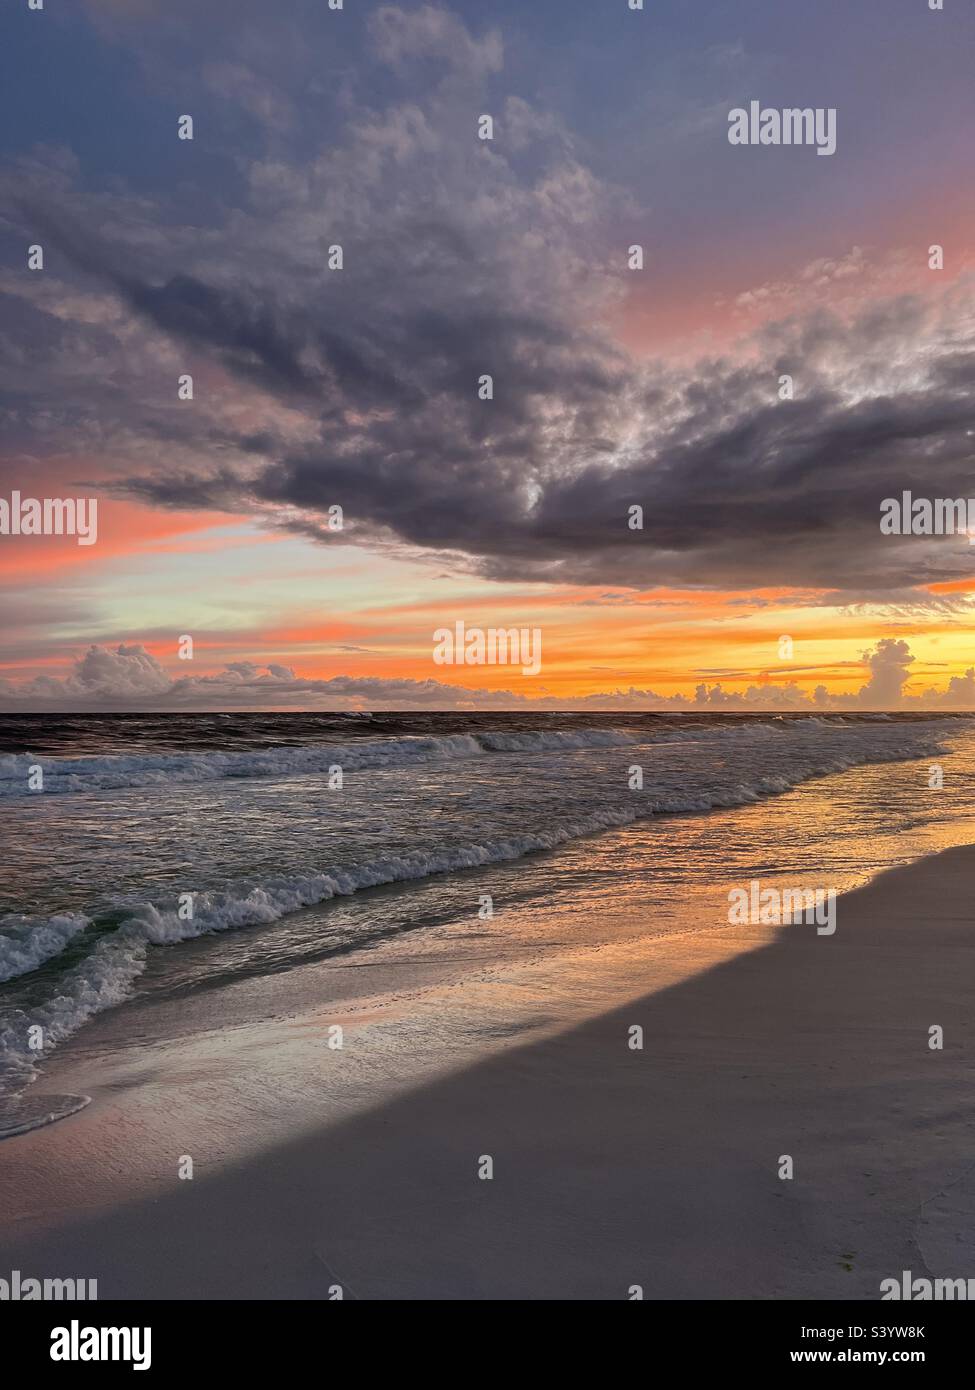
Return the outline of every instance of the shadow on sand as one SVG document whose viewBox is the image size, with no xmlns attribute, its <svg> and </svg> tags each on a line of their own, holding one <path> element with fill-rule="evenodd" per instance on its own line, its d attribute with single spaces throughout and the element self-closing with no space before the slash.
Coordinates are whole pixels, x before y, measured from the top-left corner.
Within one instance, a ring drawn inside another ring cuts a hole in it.
<svg viewBox="0 0 975 1390">
<path fill-rule="evenodd" d="M 750 934 L 758 948 L 555 1037 L 518 1046 L 355 1117 L 211 1175 L 203 1172 L 154 1199 L 75 1219 L 42 1236 L 8 1232 L 0 1268 L 98 1279 L 100 1298 L 326 1298 L 337 1283 L 347 1298 L 626 1299 L 635 1284 L 650 1298 L 878 1298 L 880 1280 L 909 1267 L 923 1274 L 931 1249 L 941 1249 L 959 1203 L 971 1202 L 972 1092 L 975 1023 L 970 1005 L 975 943 L 967 901 L 975 857 L 963 848 L 892 873 L 840 901 L 838 933 L 822 938 L 806 926 Z M 966 1246 L 956 1245 L 958 1267 L 935 1272 L 960 1276 L 972 1247 L 970 1227 Z M 945 1028 L 944 1051 L 929 1050 L 927 1029 L 936 1022 Z M 643 1027 L 643 1051 L 630 1050 L 628 1029 Z M 477 1178 L 484 1155 L 493 1158 L 493 1179 Z M 791 1181 L 778 1177 L 784 1154 L 795 1163 Z"/>
</svg>

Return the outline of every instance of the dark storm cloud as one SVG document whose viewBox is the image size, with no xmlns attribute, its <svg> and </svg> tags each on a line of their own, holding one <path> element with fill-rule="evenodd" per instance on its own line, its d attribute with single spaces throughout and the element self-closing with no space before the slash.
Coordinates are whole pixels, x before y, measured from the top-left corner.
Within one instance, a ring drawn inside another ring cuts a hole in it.
<svg viewBox="0 0 975 1390">
<path fill-rule="evenodd" d="M 143 200 L 77 190 L 63 160 L 33 165 L 19 184 L 23 234 L 48 237 L 58 252 L 54 285 L 9 288 L 23 304 L 10 350 L 17 359 L 16 390 L 29 402 L 33 370 L 58 394 L 60 422 L 76 444 L 97 445 L 117 488 L 168 507 L 266 512 L 271 521 L 314 536 L 329 506 L 342 505 L 351 538 L 443 552 L 493 578 L 602 584 L 830 589 L 833 598 L 894 594 L 970 574 L 972 552 L 964 540 L 882 537 L 880 501 L 907 488 L 922 496 L 968 496 L 973 483 L 972 285 L 943 298 L 895 297 L 844 320 L 822 310 L 770 326 L 737 356 L 674 366 L 626 357 L 602 326 L 621 301 L 627 198 L 596 180 L 559 124 L 519 99 L 488 105 L 489 82 L 503 60 L 497 35 L 473 39 L 456 18 L 424 6 L 412 13 L 382 8 L 372 22 L 374 57 L 395 77 L 422 69 L 429 81 L 404 83 L 409 98 L 351 102 L 344 134 L 306 163 L 278 156 L 257 158 L 245 169 L 248 198 L 205 229 L 183 224 Z M 286 109 L 238 63 L 218 80 L 283 129 Z M 203 379 L 192 407 L 172 402 L 175 375 L 189 369 Z M 477 113 L 497 109 L 497 140 L 488 146 L 474 138 Z M 345 248 L 344 270 L 325 268 L 332 243 Z M 795 378 L 795 400 L 776 396 L 783 373 Z M 494 400 L 477 399 L 483 374 L 494 379 Z M 643 530 L 626 525 L 632 506 L 643 507 Z M 210 367 L 229 378 L 208 388 Z"/>
<path fill-rule="evenodd" d="M 920 496 L 968 496 L 973 480 L 972 352 L 958 348 L 935 360 L 919 388 L 848 400 L 838 386 L 797 373 L 800 399 L 776 400 L 776 365 L 763 363 L 744 370 L 723 364 L 699 365 L 690 379 L 650 387 L 652 403 L 665 399 L 673 421 L 661 429 L 643 396 L 639 370 L 563 370 L 559 385 L 577 381 L 567 406 L 561 390 L 535 391 L 532 372 L 514 382 L 515 406 L 508 408 L 505 373 L 499 373 L 496 402 L 462 403 L 433 376 L 414 410 L 374 421 L 345 438 L 333 454 L 324 443 L 269 462 L 238 491 L 253 504 L 287 505 L 313 513 L 339 501 L 357 526 L 388 531 L 411 545 L 466 552 L 495 578 L 709 586 L 800 585 L 870 592 L 880 602 L 884 592 L 969 574 L 970 551 L 964 540 L 885 537 L 879 531 L 880 501 L 907 488 Z M 215 497 L 212 481 L 155 477 L 137 485 L 144 494 L 166 505 L 208 505 Z M 613 440 L 613 413 L 622 398 L 631 421 L 642 420 L 644 440 L 624 453 Z M 861 332 L 836 324 L 833 345 L 855 371 Z M 644 507 L 644 530 L 629 530 L 626 519 L 633 504 Z M 232 477 L 217 480 L 224 501 L 235 491 Z"/>
</svg>

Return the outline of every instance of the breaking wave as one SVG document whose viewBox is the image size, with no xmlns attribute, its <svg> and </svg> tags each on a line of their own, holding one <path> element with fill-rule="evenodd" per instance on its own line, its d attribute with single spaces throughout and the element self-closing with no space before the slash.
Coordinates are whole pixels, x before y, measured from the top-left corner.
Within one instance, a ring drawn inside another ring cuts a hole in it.
<svg viewBox="0 0 975 1390">
<path fill-rule="evenodd" d="M 21 1090 L 36 1077 L 37 1062 L 94 1016 L 129 999 L 153 946 L 169 946 L 217 932 L 272 923 L 290 913 L 365 889 L 514 860 L 654 815 L 700 812 L 743 805 L 783 793 L 804 781 L 862 764 L 897 761 L 933 750 L 931 725 L 922 741 L 915 734 L 882 748 L 860 745 L 853 737 L 820 749 L 814 759 L 802 758 L 753 778 L 691 793 L 661 788 L 641 798 L 594 806 L 582 813 L 514 834 L 476 839 L 438 849 L 383 855 L 345 865 L 309 866 L 307 871 L 242 881 L 192 895 L 192 916 L 182 914 L 176 901 L 135 902 L 103 920 L 67 914 L 36 919 L 21 915 L 0 919 L 0 981 L 11 980 L 40 968 L 57 973 L 43 999 L 25 1009 L 9 1006 L 0 1012 L 0 1096 Z M 563 732 L 484 734 L 437 739 L 393 740 L 345 748 L 277 749 L 264 754 L 205 754 L 198 758 L 173 756 L 132 759 L 92 758 L 84 761 L 88 779 L 140 775 L 176 779 L 198 775 L 202 764 L 212 776 L 255 775 L 254 767 L 298 770 L 292 759 L 299 753 L 302 772 L 326 766 L 345 755 L 365 760 L 359 766 L 403 766 L 432 757 L 482 756 L 494 753 L 617 746 L 648 741 L 605 729 Z M 759 739 L 779 740 L 782 731 L 764 725 Z M 58 972 L 57 956 L 66 951 L 65 968 Z M 711 730 L 713 737 L 735 732 Z"/>
<path fill-rule="evenodd" d="M 211 751 L 77 757 L 35 757 L 29 753 L 0 755 L 0 796 L 33 795 L 28 783 L 32 768 L 41 767 L 44 793 L 85 792 L 211 781 L 228 778 L 281 777 L 327 774 L 331 766 L 340 766 L 344 773 L 370 769 L 405 768 L 438 760 L 474 758 L 496 753 L 570 750 L 618 746 L 646 740 L 624 731 L 589 729 L 545 732 L 493 732 L 368 740 L 352 744 L 326 744 L 223 752 Z"/>
</svg>

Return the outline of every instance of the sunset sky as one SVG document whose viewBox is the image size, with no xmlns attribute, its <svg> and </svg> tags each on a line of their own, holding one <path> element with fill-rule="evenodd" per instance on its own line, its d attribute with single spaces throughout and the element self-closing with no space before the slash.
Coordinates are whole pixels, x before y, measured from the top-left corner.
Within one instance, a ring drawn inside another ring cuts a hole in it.
<svg viewBox="0 0 975 1390">
<path fill-rule="evenodd" d="M 98 498 L 98 540 L 0 535 L 0 698 L 5 708 L 396 707 L 807 707 L 975 706 L 975 552 L 965 536 L 882 536 L 879 504 L 906 489 L 929 498 L 975 496 L 975 183 L 973 172 L 975 9 L 961 1 L 814 2 L 649 0 L 641 13 L 622 0 L 460 0 L 434 5 L 309 0 L 47 0 L 41 12 L 10 1 L 0 18 L 5 71 L 0 144 L 0 495 Z M 727 113 L 755 99 L 770 107 L 835 107 L 838 149 L 730 146 Z M 541 630 L 542 668 L 434 666 L 433 631 L 456 623 Z M 477 398 L 481 374 L 494 377 L 494 400 Z M 493 115 L 494 140 L 477 139 L 481 115 Z M 180 375 L 193 375 L 193 400 L 177 399 Z M 43 270 L 27 269 L 29 246 L 43 246 Z M 944 246 L 944 270 L 929 269 L 930 246 Z M 644 247 L 644 269 L 628 268 L 630 246 Z M 779 399 L 781 376 L 794 378 L 794 400 Z M 328 530 L 333 505 L 343 507 L 344 530 Z M 643 530 L 628 528 L 631 506 L 644 508 Z M 327 268 L 333 244 L 343 246 L 343 269 Z M 194 139 L 176 135 L 188 113 Z"/>
</svg>

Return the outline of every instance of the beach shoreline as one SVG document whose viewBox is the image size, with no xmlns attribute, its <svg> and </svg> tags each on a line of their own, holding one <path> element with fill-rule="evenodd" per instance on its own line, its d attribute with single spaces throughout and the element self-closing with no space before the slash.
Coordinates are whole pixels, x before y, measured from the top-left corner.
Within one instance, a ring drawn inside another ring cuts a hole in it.
<svg viewBox="0 0 975 1390">
<path fill-rule="evenodd" d="M 975 1271 L 975 1172 L 970 1105 L 975 1036 L 970 997 L 975 938 L 968 902 L 975 875 L 975 846 L 963 846 L 887 872 L 839 901 L 836 935 L 818 936 L 814 926 L 718 928 L 649 943 L 658 963 L 654 990 L 573 1027 L 514 1042 L 487 1057 L 295 1136 L 275 1137 L 243 1161 L 197 1163 L 192 1181 L 161 1182 L 133 1196 L 126 1174 L 146 1161 L 145 1137 L 123 1106 L 110 1126 L 94 1104 L 73 1118 L 3 1143 L 0 1268 L 98 1279 L 100 1298 L 326 1298 L 435 1299 L 613 1299 L 760 1298 L 878 1299 L 882 1280 L 909 1270 L 931 1277 L 967 1278 Z M 167 1168 L 188 1153 L 173 1133 Z M 942 1051 L 928 1047 L 932 1026 L 945 1030 Z M 19 1197 L 11 1175 L 16 1168 L 30 1176 Z M 631 1047 L 634 1026 L 643 1029 L 643 1049 Z M 795 1175 L 778 1176 L 787 1155 Z"/>
</svg>

